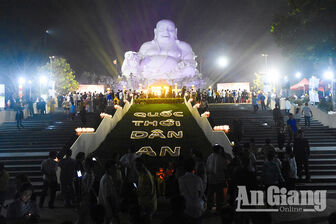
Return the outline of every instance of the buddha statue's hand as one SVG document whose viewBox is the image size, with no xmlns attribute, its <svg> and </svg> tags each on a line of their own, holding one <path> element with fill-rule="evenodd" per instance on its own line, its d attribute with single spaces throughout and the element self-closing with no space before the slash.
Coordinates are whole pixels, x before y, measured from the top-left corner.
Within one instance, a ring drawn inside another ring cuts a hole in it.
<svg viewBox="0 0 336 224">
<path fill-rule="evenodd" d="M 125 53 L 125 59 L 121 69 L 122 71 L 123 76 L 127 77 L 127 78 L 133 75 L 133 76 L 137 76 L 139 72 L 140 58 L 140 56 L 135 52 L 129 51 Z"/>
<path fill-rule="evenodd" d="M 182 60 L 184 61 L 180 61 L 178 64 L 178 69 L 181 70 L 187 67 L 191 67 L 196 68 L 197 64 L 194 60 Z"/>
</svg>

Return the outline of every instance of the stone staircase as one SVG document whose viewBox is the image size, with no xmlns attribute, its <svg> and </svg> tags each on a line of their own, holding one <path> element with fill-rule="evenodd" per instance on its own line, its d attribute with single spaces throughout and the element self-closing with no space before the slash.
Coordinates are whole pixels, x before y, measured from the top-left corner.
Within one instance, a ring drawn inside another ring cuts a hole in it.
<svg viewBox="0 0 336 224">
<path fill-rule="evenodd" d="M 309 161 L 309 165 L 311 176 L 311 183 L 302 182 L 297 185 L 303 189 L 333 189 L 336 185 L 336 129 L 332 129 L 322 125 L 318 120 L 311 120 L 311 128 L 304 128 L 304 119 L 301 119 L 300 125 L 302 126 L 306 137 L 309 140 L 311 148 L 311 153 Z M 209 108 L 211 115 L 209 120 L 212 126 L 217 125 L 231 125 L 234 118 L 238 118 L 242 123 L 244 131 L 242 143 L 249 142 L 251 138 L 254 138 L 257 146 L 261 147 L 264 143 L 266 138 L 271 139 L 271 143 L 277 148 L 277 136 L 271 110 L 252 112 L 252 106 L 239 104 L 221 105 L 214 104 L 209 106 Z M 263 161 L 260 157 L 258 160 L 258 167 L 261 169 Z"/>
<path fill-rule="evenodd" d="M 6 169 L 9 173 L 12 183 L 16 176 L 22 174 L 26 174 L 38 192 L 42 188 L 42 176 L 40 170 L 40 165 L 42 160 L 47 158 L 50 150 L 59 152 L 66 148 L 70 147 L 76 139 L 75 128 L 82 126 L 78 118 L 73 121 L 69 120 L 66 114 L 62 113 L 53 113 L 55 114 L 37 115 L 30 117 L 23 121 L 24 128 L 20 130 L 17 129 L 15 122 L 6 122 L 0 125 L 0 161 L 4 164 Z M 88 113 L 87 116 L 87 127 L 94 127 L 96 128 L 99 121 L 96 114 Z"/>
</svg>

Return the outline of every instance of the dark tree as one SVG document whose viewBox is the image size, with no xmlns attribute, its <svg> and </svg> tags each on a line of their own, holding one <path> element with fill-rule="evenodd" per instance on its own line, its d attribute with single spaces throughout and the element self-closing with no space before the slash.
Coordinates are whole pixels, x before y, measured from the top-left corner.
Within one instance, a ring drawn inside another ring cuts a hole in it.
<svg viewBox="0 0 336 224">
<path fill-rule="evenodd" d="M 279 15 L 274 19 L 271 31 L 276 41 L 284 50 L 289 56 L 296 59 L 308 61 L 316 65 L 319 64 L 328 64 L 332 67 L 332 60 L 335 60 L 336 52 L 336 0 L 288 0 L 289 12 L 285 15 Z"/>
</svg>

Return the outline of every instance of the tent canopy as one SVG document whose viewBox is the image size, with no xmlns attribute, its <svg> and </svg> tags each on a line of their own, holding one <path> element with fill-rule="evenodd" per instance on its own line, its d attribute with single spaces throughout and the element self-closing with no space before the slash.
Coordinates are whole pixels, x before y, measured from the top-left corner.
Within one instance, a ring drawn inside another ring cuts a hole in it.
<svg viewBox="0 0 336 224">
<path fill-rule="evenodd" d="M 309 81 L 305 78 L 303 79 L 298 83 L 290 87 L 290 90 L 309 90 Z M 329 89 L 328 85 L 325 81 L 321 80 L 320 79 L 319 88 L 318 86 L 318 91 L 322 91 L 322 92 Z"/>
<path fill-rule="evenodd" d="M 298 83 L 290 87 L 290 90 L 308 90 L 309 85 L 309 81 L 305 78 L 303 79 Z"/>
</svg>

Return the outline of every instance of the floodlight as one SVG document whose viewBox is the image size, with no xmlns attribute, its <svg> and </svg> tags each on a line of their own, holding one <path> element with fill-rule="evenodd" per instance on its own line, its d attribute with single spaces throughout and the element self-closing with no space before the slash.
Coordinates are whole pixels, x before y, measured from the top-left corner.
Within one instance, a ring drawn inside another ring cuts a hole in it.
<svg viewBox="0 0 336 224">
<path fill-rule="evenodd" d="M 47 77 L 45 76 L 40 76 L 39 80 L 41 84 L 42 83 L 46 83 L 47 81 Z"/>
<path fill-rule="evenodd" d="M 21 77 L 18 79 L 19 84 L 21 85 L 25 84 L 25 78 Z"/>
<path fill-rule="evenodd" d="M 299 78 L 297 79 L 301 78 L 302 74 L 299 72 L 298 72 L 295 74 L 296 78 Z"/>
<path fill-rule="evenodd" d="M 326 79 L 333 80 L 334 76 L 334 75 L 333 71 L 329 70 L 328 70 L 324 72 L 324 78 Z"/>
<path fill-rule="evenodd" d="M 225 57 L 221 57 L 217 59 L 219 60 L 217 62 L 219 66 L 223 68 L 227 66 L 228 64 L 228 59 Z"/>
</svg>

